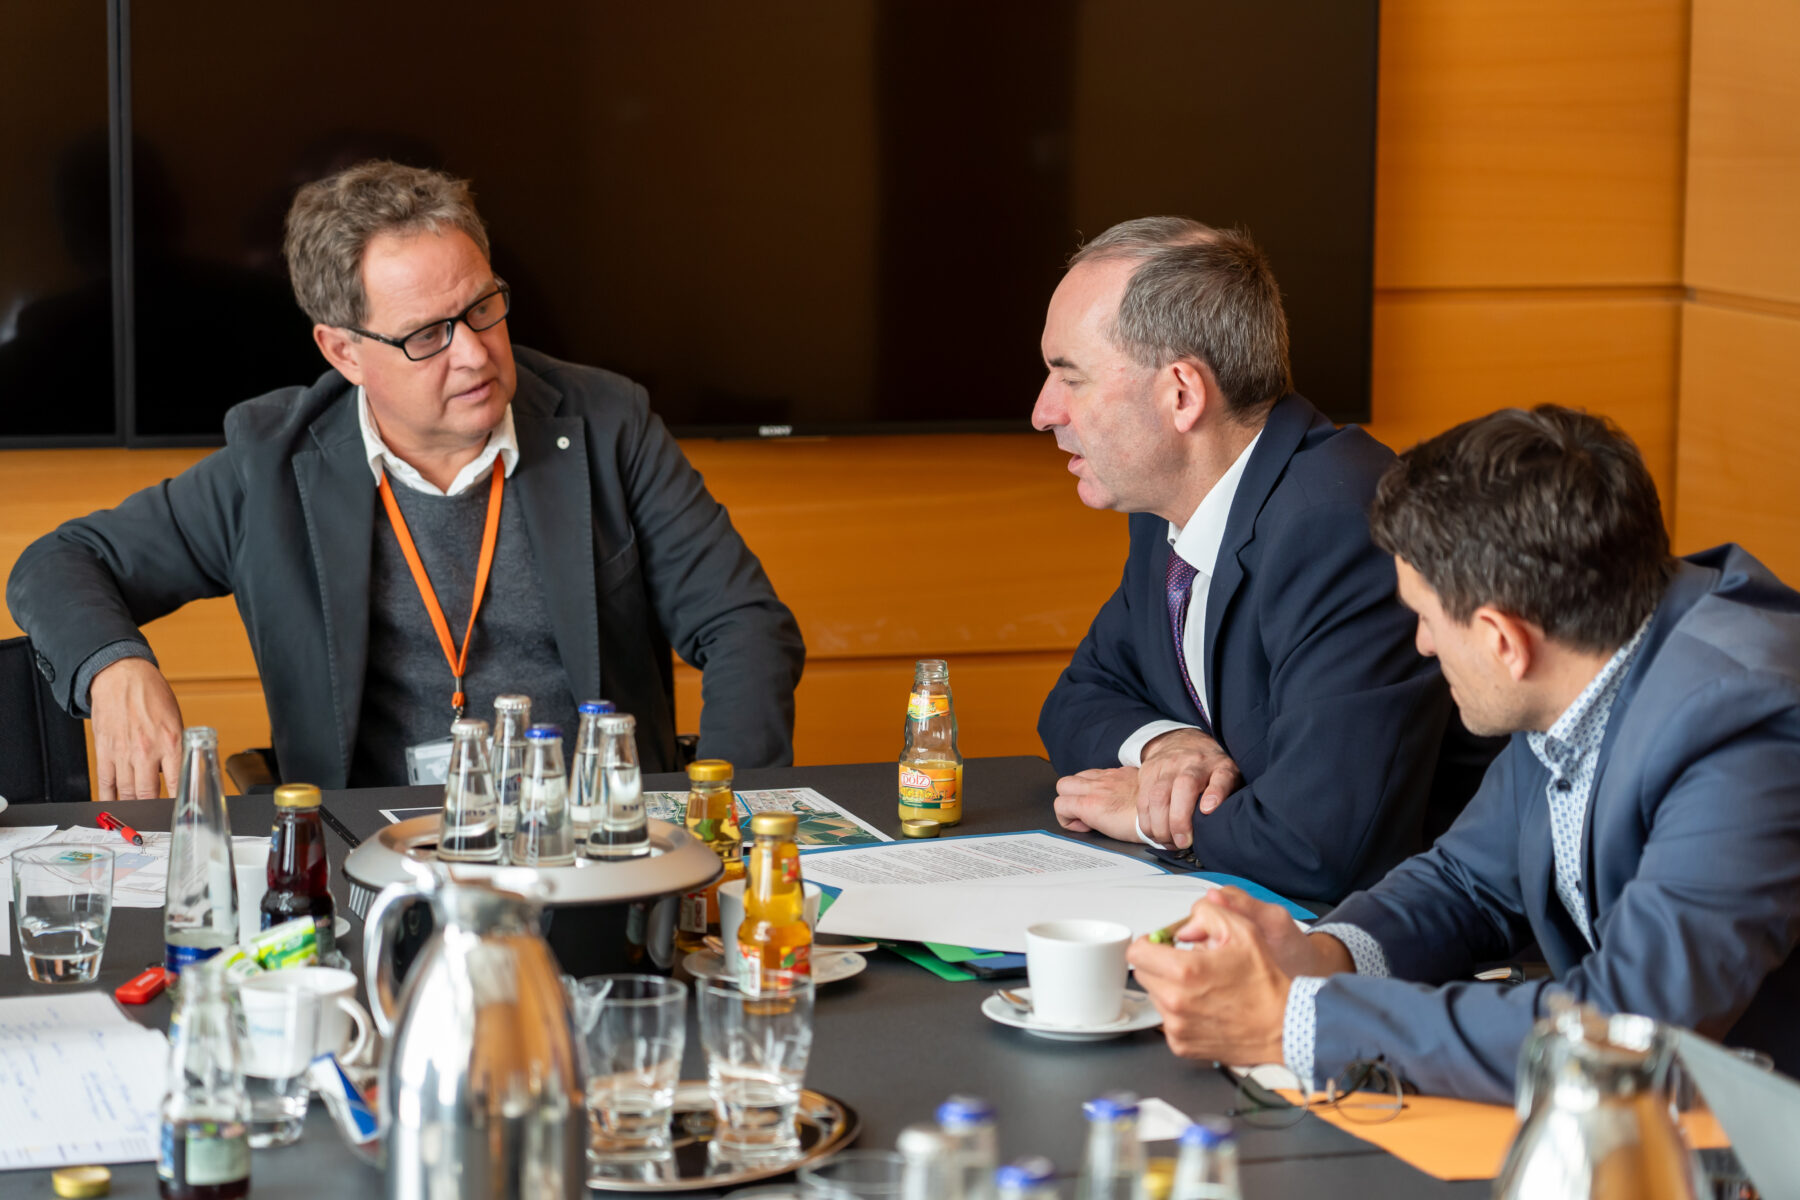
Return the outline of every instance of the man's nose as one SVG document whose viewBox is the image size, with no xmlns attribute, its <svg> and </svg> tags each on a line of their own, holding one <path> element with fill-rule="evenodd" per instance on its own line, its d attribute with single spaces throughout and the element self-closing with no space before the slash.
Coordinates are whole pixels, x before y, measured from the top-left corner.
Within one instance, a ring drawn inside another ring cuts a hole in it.
<svg viewBox="0 0 1800 1200">
<path fill-rule="evenodd" d="M 491 355 L 485 339 L 506 328 L 504 322 L 481 332 L 476 331 L 460 320 L 453 327 L 453 338 L 448 352 L 452 366 L 461 369 L 477 370 L 486 365 Z M 503 331 L 498 336 L 505 336 Z"/>
<path fill-rule="evenodd" d="M 1066 423 L 1066 408 L 1063 404 L 1054 380 L 1047 380 L 1040 390 L 1033 408 L 1031 418 L 1033 427 L 1040 431 L 1047 431 L 1055 427 Z"/>
</svg>

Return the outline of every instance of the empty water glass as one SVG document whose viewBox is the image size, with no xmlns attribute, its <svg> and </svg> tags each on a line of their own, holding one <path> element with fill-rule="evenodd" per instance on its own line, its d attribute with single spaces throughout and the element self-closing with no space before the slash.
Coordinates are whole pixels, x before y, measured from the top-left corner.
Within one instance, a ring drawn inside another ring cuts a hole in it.
<svg viewBox="0 0 1800 1200">
<path fill-rule="evenodd" d="M 718 1121 L 713 1143 L 724 1152 L 736 1156 L 779 1156 L 793 1154 L 800 1147 L 796 1114 L 812 1041 L 813 988 L 810 980 L 801 979 L 786 991 L 755 996 L 744 993 L 733 980 L 699 980 L 701 1035 L 707 1061 L 709 1087 Z"/>
<path fill-rule="evenodd" d="M 30 980 L 46 983 L 91 983 L 98 974 L 109 925 L 114 879 L 114 851 L 108 847 L 84 844 L 49 843 L 15 851 L 11 858 L 12 898 L 21 948 Z"/>
<path fill-rule="evenodd" d="M 653 1160 L 669 1153 L 671 1118 L 685 1044 L 687 986 L 680 981 L 655 976 L 620 974 L 588 977 L 571 985 L 571 999 L 587 1075 L 586 1102 L 590 1119 L 590 1161 Z"/>
<path fill-rule="evenodd" d="M 317 1052 L 323 1006 L 326 1002 L 312 988 L 286 985 L 288 972 L 268 972 L 238 983 L 240 1004 L 245 1023 L 240 1042 L 244 1080 L 250 1103 L 249 1144 L 255 1148 L 288 1145 L 300 1139 L 309 1104 L 308 1069 Z"/>
</svg>

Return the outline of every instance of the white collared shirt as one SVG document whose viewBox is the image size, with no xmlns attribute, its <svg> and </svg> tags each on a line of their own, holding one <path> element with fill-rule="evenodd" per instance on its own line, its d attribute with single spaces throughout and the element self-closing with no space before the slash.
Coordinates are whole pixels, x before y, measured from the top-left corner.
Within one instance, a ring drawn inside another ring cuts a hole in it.
<svg viewBox="0 0 1800 1200">
<path fill-rule="evenodd" d="M 395 482 L 415 491 L 437 496 L 457 496 L 485 479 L 497 457 L 501 461 L 504 473 L 509 478 L 516 468 L 518 453 L 513 414 L 509 403 L 500 423 L 491 433 L 480 454 L 460 471 L 446 491 L 429 482 L 412 466 L 393 453 L 380 435 L 363 386 L 357 389 L 358 418 L 367 461 L 378 484 L 385 471 Z"/>
<path fill-rule="evenodd" d="M 1205 713 L 1206 679 L 1205 633 L 1208 592 L 1222 544 L 1235 495 L 1250 458 L 1261 436 L 1260 429 L 1224 474 L 1207 493 L 1185 526 L 1169 525 L 1167 536 L 1174 552 L 1196 569 L 1183 634 L 1183 654 L 1191 679 Z M 1157 736 L 1175 729 L 1198 728 L 1182 722 L 1158 719 L 1139 728 L 1126 739 L 1119 750 L 1120 765 L 1140 767 L 1143 748 Z"/>
</svg>

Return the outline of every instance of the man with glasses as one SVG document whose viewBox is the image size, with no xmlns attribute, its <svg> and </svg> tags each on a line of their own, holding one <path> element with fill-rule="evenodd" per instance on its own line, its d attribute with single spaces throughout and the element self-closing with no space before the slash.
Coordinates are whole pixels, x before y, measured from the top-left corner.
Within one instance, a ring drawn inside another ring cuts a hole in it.
<svg viewBox="0 0 1800 1200">
<path fill-rule="evenodd" d="M 1607 1012 L 1636 1012 L 1771 1055 L 1782 1072 L 1800 1073 L 1800 962 L 1792 955 L 1800 933 L 1800 597 L 1737 545 L 1672 559 L 1655 488 L 1634 445 L 1602 419 L 1548 405 L 1531 412 L 1506 410 L 1456 428 L 1409 451 L 1384 475 L 1370 513 L 1375 542 L 1396 558 L 1399 597 L 1416 614 L 1418 650 L 1436 656 L 1470 730 L 1513 735 L 1463 814 L 1435 846 L 1339 904 L 1324 923 L 1302 932 L 1283 910 L 1225 888 L 1198 902 L 1172 948 L 1139 941 L 1129 952 L 1138 978 L 1164 1014 L 1167 1039 L 1177 1054 L 1242 1066 L 1281 1061 L 1310 1087 L 1330 1080 L 1369 1090 L 1356 1076 L 1376 1060 L 1425 1092 L 1509 1100 L 1520 1047 L 1554 987 Z M 1474 981 L 1476 969 L 1520 954 L 1536 943 L 1552 977 L 1505 984 Z"/>
<path fill-rule="evenodd" d="M 790 763 L 794 696 L 805 652 L 795 622 L 729 520 L 630 380 L 511 346 L 506 323 L 513 294 L 490 266 L 486 231 L 462 180 L 376 160 L 301 188 L 289 213 L 285 249 L 293 286 L 331 370 L 309 388 L 288 388 L 235 407 L 225 420 L 226 446 L 179 476 L 44 536 L 17 561 L 7 599 L 63 705 L 94 720 L 100 799 L 148 797 L 176 779 L 182 716 L 138 626 L 197 598 L 232 593 L 248 629 L 268 703 L 280 774 L 330 787 L 397 785 L 438 770 L 453 715 L 487 715 L 498 692 L 530 695 L 535 719 L 574 733 L 577 701 L 602 694 L 635 717 L 646 769 L 676 767 L 669 647 L 705 673 L 699 752 L 748 766 Z"/>
</svg>

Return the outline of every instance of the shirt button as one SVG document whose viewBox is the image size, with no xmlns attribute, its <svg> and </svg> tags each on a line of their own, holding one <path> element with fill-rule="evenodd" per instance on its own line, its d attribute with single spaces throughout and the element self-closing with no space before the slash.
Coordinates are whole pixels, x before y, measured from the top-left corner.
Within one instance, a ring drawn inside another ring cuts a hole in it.
<svg viewBox="0 0 1800 1200">
<path fill-rule="evenodd" d="M 557 445 L 559 449 L 568 449 L 570 445 L 570 440 L 567 436 L 562 436 L 557 439 Z"/>
<path fill-rule="evenodd" d="M 1554 784 L 1555 791 L 1563 792 L 1567 792 L 1572 789 L 1569 781 L 1562 779 L 1557 779 Z"/>
</svg>

